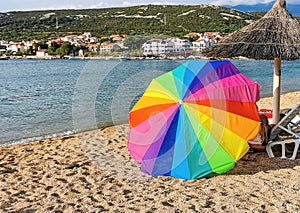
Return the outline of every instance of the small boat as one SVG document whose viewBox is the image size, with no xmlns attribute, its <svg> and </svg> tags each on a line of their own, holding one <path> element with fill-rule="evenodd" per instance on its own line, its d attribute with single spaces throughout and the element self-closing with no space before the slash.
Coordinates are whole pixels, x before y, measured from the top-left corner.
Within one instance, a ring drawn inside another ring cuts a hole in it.
<svg viewBox="0 0 300 213">
<path fill-rule="evenodd" d="M 129 54 L 125 54 L 119 57 L 121 58 L 119 59 L 124 60 L 130 60 L 131 59 Z"/>
<path fill-rule="evenodd" d="M 8 60 L 9 58 L 10 57 L 2 56 L 1 55 L 0 60 Z"/>
</svg>

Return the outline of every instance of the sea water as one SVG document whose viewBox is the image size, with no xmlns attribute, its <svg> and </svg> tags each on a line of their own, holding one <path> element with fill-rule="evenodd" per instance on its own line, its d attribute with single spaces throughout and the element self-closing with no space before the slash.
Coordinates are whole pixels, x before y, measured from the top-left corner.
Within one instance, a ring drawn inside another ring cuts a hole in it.
<svg viewBox="0 0 300 213">
<path fill-rule="evenodd" d="M 12 59 L 0 61 L 0 146 L 27 142 L 65 135 L 92 129 L 128 122 L 129 111 L 143 93 L 153 78 L 165 73 L 180 65 L 185 60 L 118 60 L 114 59 L 108 60 L 47 60 Z M 272 95 L 273 68 L 273 61 L 241 60 L 232 60 L 233 64 L 245 75 L 261 84 L 261 97 Z M 283 61 L 282 70 L 282 92 L 300 90 L 300 61 L 289 62 Z"/>
</svg>

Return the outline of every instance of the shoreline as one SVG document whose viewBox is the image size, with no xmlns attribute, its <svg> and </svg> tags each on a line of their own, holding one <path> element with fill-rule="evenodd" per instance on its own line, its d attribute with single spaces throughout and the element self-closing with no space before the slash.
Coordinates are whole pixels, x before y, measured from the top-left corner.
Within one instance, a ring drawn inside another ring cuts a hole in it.
<svg viewBox="0 0 300 213">
<path fill-rule="evenodd" d="M 155 177 L 144 174 L 140 170 L 140 165 L 133 160 L 127 150 L 127 135 L 129 131 L 128 123 L 66 136 L 46 139 L 19 145 L 0 147 L 0 189 L 0 209 L 4 212 L 102 212 L 106 211 L 111 212 L 297 212 L 300 208 L 299 194 L 300 186 L 300 156 L 294 160 L 268 157 L 266 152 L 249 152 L 242 159 L 238 161 L 233 169 L 221 175 L 214 175 L 196 180 L 187 181 L 170 177 Z M 281 108 L 294 106 L 300 99 L 300 91 L 281 95 Z M 261 99 L 258 103 L 259 108 L 269 108 L 272 104 L 272 97 Z M 274 155 L 279 154 L 281 150 L 277 150 Z"/>
<path fill-rule="evenodd" d="M 20 60 L 20 59 L 27 60 L 120 60 L 124 61 L 129 60 L 181 60 L 196 59 L 203 60 L 207 60 L 211 59 L 203 56 L 191 56 L 187 57 L 181 56 L 158 57 L 153 57 L 135 56 L 131 56 L 127 58 L 125 58 L 122 56 L 94 56 L 88 57 L 71 56 L 67 55 L 61 58 L 58 56 L 51 56 L 53 55 L 45 56 L 36 56 L 32 55 L 34 56 L 8 56 L 2 59 L 11 60 L 17 59 Z"/>
<path fill-rule="evenodd" d="M 56 55 L 40 56 L 30 55 L 26 55 L 24 56 L 10 56 L 0 57 L 0 60 L 11 60 L 16 59 L 21 60 L 19 59 L 28 60 L 120 60 L 124 61 L 129 60 L 243 60 L 241 61 L 246 60 L 258 61 L 255 59 L 247 58 L 243 57 L 223 58 L 214 58 L 198 55 L 182 56 L 184 55 L 174 56 L 155 56 L 151 57 L 141 56 L 137 56 L 123 57 L 122 55 L 118 56 L 106 55 L 108 56 L 74 56 L 66 55 L 62 57 Z M 300 59 L 295 60 L 299 62 Z"/>
<path fill-rule="evenodd" d="M 0 148 L 3 147 L 19 145 L 30 143 L 41 140 L 57 138 L 58 137 L 68 136 L 83 133 L 85 132 L 94 131 L 95 129 L 91 130 L 86 130 L 82 132 L 76 132 L 72 130 L 70 130 L 63 132 L 57 132 L 50 134 L 31 137 L 18 139 L 14 140 L 6 141 L 1 142 L 0 147 Z M 281 110 L 285 110 L 288 108 L 290 108 L 296 104 L 298 104 L 296 100 L 300 100 L 300 91 L 291 91 L 293 92 L 289 92 L 283 93 L 281 95 Z M 257 103 L 258 108 L 261 109 L 272 109 L 272 98 L 273 97 L 270 96 L 266 97 L 262 97 Z M 99 129 L 112 127 L 115 125 L 109 125 L 107 126 L 100 126 Z M 296 101 L 294 101 L 290 99 L 294 99 Z"/>
</svg>

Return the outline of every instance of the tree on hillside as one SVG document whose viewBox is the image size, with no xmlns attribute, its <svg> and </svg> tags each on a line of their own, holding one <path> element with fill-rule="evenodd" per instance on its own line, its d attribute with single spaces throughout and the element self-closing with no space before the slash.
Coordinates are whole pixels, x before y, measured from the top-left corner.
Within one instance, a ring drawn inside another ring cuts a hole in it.
<svg viewBox="0 0 300 213">
<path fill-rule="evenodd" d="M 73 50 L 72 46 L 69 42 L 67 43 L 62 44 L 59 48 L 56 49 L 56 53 L 60 55 L 61 56 L 67 55 L 69 54 L 71 50 Z"/>
<path fill-rule="evenodd" d="M 42 42 L 34 43 L 33 44 L 33 49 L 35 52 L 40 49 L 48 49 L 48 46 L 46 42 L 44 41 L 40 41 Z"/>
</svg>

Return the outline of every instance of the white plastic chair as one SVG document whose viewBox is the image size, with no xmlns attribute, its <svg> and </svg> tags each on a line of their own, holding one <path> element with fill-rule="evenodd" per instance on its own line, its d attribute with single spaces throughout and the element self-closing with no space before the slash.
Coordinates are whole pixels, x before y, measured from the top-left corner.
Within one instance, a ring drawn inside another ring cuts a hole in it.
<svg viewBox="0 0 300 213">
<path fill-rule="evenodd" d="M 300 109 L 300 104 L 297 104 L 272 128 L 271 133 L 270 140 L 271 140 L 266 147 L 266 151 L 267 151 L 269 157 L 274 157 L 274 154 L 272 150 L 272 147 L 276 145 L 281 145 L 282 147 L 282 153 L 281 158 L 287 158 L 286 156 L 286 152 L 288 152 L 287 147 L 286 149 L 286 144 L 293 143 L 295 144 L 292 156 L 288 159 L 295 160 L 296 158 L 300 143 L 300 115 L 299 117 Z M 287 139 L 279 137 L 279 133 L 283 131 L 291 136 L 291 137 Z"/>
</svg>

